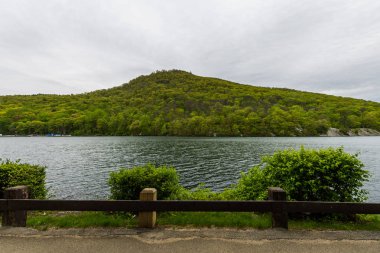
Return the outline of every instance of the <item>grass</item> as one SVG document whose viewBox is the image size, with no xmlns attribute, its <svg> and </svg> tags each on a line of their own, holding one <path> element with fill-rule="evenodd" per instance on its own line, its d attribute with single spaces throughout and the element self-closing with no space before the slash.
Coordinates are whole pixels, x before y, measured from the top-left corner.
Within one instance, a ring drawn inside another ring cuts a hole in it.
<svg viewBox="0 0 380 253">
<path fill-rule="evenodd" d="M 271 220 L 269 214 L 240 213 L 222 212 L 166 212 L 164 213 L 159 213 L 157 221 L 158 226 L 182 226 L 205 227 L 225 227 L 246 228 L 246 227 L 262 229 L 271 227 Z M 28 215 L 27 226 L 42 230 L 49 228 L 77 228 L 100 227 L 137 227 L 137 220 L 135 216 L 130 214 L 110 214 L 103 212 L 78 212 L 65 214 L 54 212 L 43 213 L 41 212 L 36 212 Z"/>
<path fill-rule="evenodd" d="M 137 225 L 137 221 L 132 215 L 128 214 L 112 214 L 104 212 L 81 212 L 69 213 L 65 214 L 54 212 L 38 212 L 28 215 L 27 226 L 42 230 L 49 228 L 77 228 L 100 227 L 134 227 Z"/>
<path fill-rule="evenodd" d="M 243 213 L 229 212 L 168 212 L 159 214 L 157 223 L 158 225 L 173 226 L 183 226 L 206 227 L 224 227 L 245 228 L 249 227 L 252 228 L 262 229 L 271 227 L 271 219 L 270 215 L 266 214 Z"/>
<path fill-rule="evenodd" d="M 265 229 L 271 227 L 271 214 L 238 213 L 228 212 L 166 212 L 164 213 L 159 213 L 157 221 L 158 226 L 202 227 L 220 227 Z M 111 213 L 101 212 L 86 212 L 64 213 L 50 212 L 46 213 L 38 212 L 28 214 L 27 226 L 42 230 L 50 228 L 77 228 L 100 227 L 137 227 L 137 220 L 135 216 L 130 214 Z M 316 220 L 289 220 L 289 229 L 328 230 L 380 230 L 380 215 L 359 215 L 357 221 L 353 222 L 347 221 L 325 220 L 318 221 Z"/>
<path fill-rule="evenodd" d="M 289 220 L 289 228 L 293 229 L 297 229 L 330 230 L 380 230 L 380 215 L 357 215 L 357 221 L 347 221 L 327 220 L 329 219 L 323 220 Z"/>
</svg>

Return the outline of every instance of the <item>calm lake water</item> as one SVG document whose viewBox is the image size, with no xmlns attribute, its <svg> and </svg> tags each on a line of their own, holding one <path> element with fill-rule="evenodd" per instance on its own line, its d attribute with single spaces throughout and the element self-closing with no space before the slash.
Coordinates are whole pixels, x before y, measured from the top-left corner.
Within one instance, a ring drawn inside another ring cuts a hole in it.
<svg viewBox="0 0 380 253">
<path fill-rule="evenodd" d="M 370 191 L 370 202 L 380 202 L 380 137 L 281 137 L 205 138 L 165 137 L 0 137 L 0 158 L 21 159 L 21 162 L 39 164 L 47 166 L 47 183 L 52 198 L 69 199 L 99 199 L 106 198 L 109 194 L 109 188 L 107 182 L 110 172 L 122 167 L 131 167 L 148 163 L 172 165 L 177 169 L 182 184 L 187 187 L 194 187 L 201 183 L 215 190 L 220 190 L 237 181 L 241 171 L 246 171 L 253 166 L 259 163 L 261 156 L 274 153 L 274 151 L 292 147 L 297 149 L 302 145 L 308 148 L 335 147 L 344 146 L 345 151 L 352 153 L 360 153 L 359 157 L 372 174 L 370 181 L 364 187 Z"/>
</svg>

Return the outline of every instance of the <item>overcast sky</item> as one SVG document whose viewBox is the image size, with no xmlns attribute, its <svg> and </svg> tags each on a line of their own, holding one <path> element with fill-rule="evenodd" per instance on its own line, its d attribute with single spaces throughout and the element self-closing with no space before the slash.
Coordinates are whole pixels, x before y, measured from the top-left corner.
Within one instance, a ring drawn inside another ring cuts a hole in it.
<svg viewBox="0 0 380 253">
<path fill-rule="evenodd" d="M 249 0 L 245 1 L 169 0 L 146 1 L 106 0 L 71 1 L 49 0 L 0 0 L 0 94 L 20 94 L 53 93 L 59 94 L 78 93 L 117 86 L 140 75 L 163 69 L 182 69 L 198 75 L 216 77 L 246 84 L 273 87 L 281 87 L 380 101 L 380 0 L 358 0 L 323 1 L 319 0 Z"/>
</svg>

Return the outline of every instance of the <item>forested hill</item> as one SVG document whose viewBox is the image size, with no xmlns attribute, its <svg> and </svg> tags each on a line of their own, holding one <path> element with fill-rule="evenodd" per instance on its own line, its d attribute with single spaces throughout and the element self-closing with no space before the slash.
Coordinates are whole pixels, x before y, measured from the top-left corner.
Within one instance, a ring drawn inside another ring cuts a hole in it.
<svg viewBox="0 0 380 253">
<path fill-rule="evenodd" d="M 141 76 L 121 86 L 110 89 L 75 95 L 0 96 L 0 134 L 7 135 L 44 135 L 50 133 L 80 135 L 163 135 L 186 136 L 312 136 L 325 134 L 330 127 L 337 128 L 344 132 L 357 128 L 371 128 L 380 131 L 380 103 L 286 89 L 257 87 L 239 84 L 214 78 L 200 77 L 184 71 L 173 70 L 156 72 L 146 76 Z"/>
</svg>

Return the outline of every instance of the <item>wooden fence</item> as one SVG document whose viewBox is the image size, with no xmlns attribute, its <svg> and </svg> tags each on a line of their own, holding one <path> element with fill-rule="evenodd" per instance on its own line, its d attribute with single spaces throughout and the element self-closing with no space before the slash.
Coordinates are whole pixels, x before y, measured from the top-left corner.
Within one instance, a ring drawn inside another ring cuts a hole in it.
<svg viewBox="0 0 380 253">
<path fill-rule="evenodd" d="M 356 214 L 380 214 L 380 203 L 361 203 L 339 202 L 328 202 L 290 201 L 286 201 L 286 192 L 279 188 L 274 187 L 268 189 L 269 200 L 265 201 L 204 201 L 156 200 L 157 195 L 156 190 L 152 188 L 144 189 L 140 195 L 140 200 L 37 200 L 27 199 L 27 187 L 18 187 L 8 188 L 4 194 L 6 199 L 0 199 L 0 211 L 3 211 L 3 226 L 26 226 L 26 211 L 37 210 L 83 211 L 116 211 L 139 212 L 139 225 L 142 227 L 154 227 L 155 221 L 156 211 L 199 211 L 244 212 L 268 212 L 272 213 L 272 227 L 277 227 L 288 228 L 288 213 L 333 213 Z"/>
</svg>

